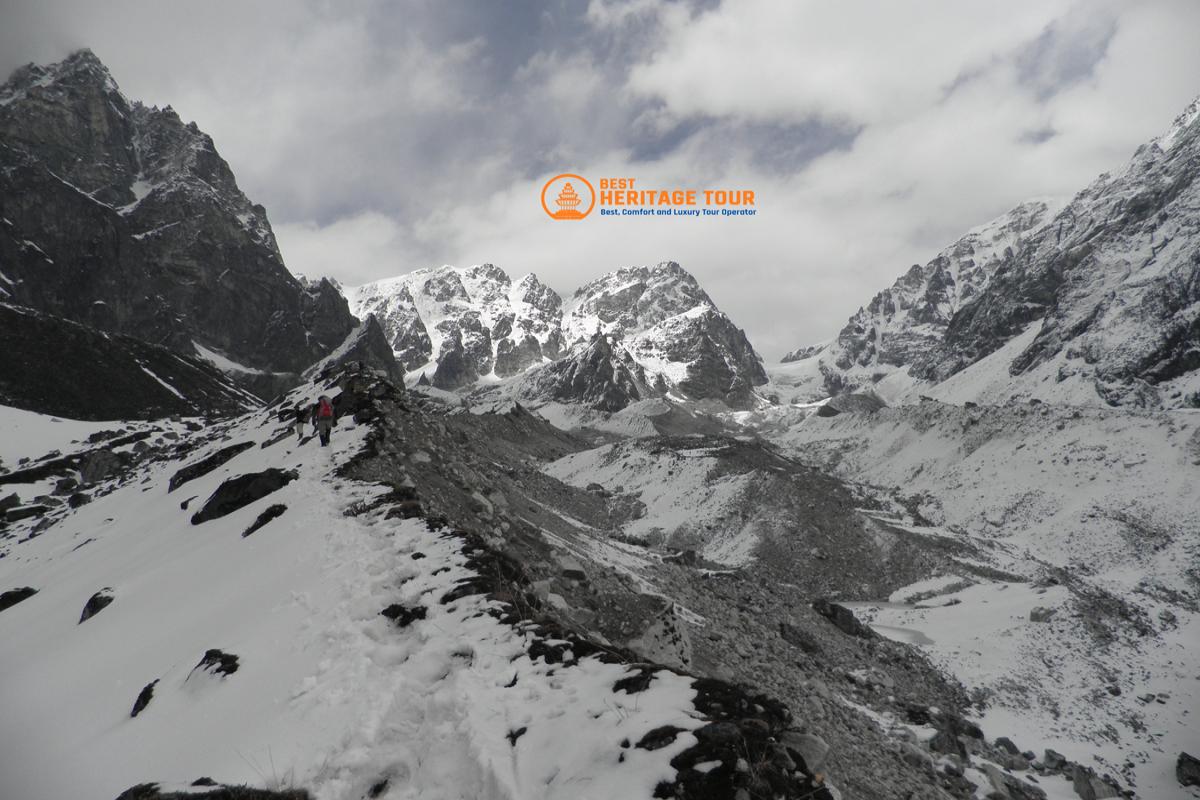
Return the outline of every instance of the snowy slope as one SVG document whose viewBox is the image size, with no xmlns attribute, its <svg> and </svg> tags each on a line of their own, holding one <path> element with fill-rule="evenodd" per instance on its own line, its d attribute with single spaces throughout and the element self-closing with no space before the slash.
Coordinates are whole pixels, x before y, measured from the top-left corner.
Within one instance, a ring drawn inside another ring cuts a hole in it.
<svg viewBox="0 0 1200 800">
<path fill-rule="evenodd" d="M 1200 413 L 1189 411 L 1146 413 L 1042 404 L 968 408 L 925 402 L 906 407 L 826 418 L 812 416 L 775 438 L 791 452 L 905 502 L 895 510 L 917 530 L 976 547 L 998 573 L 986 581 L 971 575 L 975 561 L 959 569 L 957 586 L 945 587 L 922 608 L 885 605 L 873 614 L 885 634 L 903 632 L 967 685 L 987 690 L 990 708 L 982 720 L 988 732 L 1022 731 L 1022 748 L 1054 747 L 1075 759 L 1088 760 L 1137 787 L 1140 797 L 1186 797 L 1173 778 L 1175 757 L 1200 739 L 1200 664 L 1194 644 L 1200 625 L 1200 597 L 1195 584 L 1200 525 Z M 1048 622 L 1032 622 L 1029 613 L 1038 606 L 1052 611 Z M 892 600 L 901 601 L 915 589 L 894 593 Z"/>
<path fill-rule="evenodd" d="M 31 519 L 10 524 L 0 544 L 0 591 L 29 585 L 39 592 L 0 613 L 0 708 L 0 796 L 32 800 L 107 799 L 147 779 L 178 787 L 200 776 L 270 787 L 304 786 L 319 800 L 362 797 L 401 798 L 462 798 L 650 797 L 659 783 L 677 777 L 670 761 L 700 741 L 690 731 L 709 724 L 692 677 L 659 668 L 638 671 L 575 639 L 554 641 L 533 624 L 512 624 L 498 600 L 462 589 L 482 576 L 461 534 L 390 513 L 386 488 L 337 477 L 338 468 L 363 449 L 371 428 L 342 419 L 327 450 L 296 436 L 265 409 L 185 435 L 176 445 L 185 458 L 149 458 L 131 475 L 99 484 L 93 501 L 74 510 L 56 509 L 47 516 L 56 522 L 31 534 Z M 291 483 L 225 516 L 195 524 L 190 519 L 224 480 L 273 468 L 295 470 Z M 172 475 L 226 447 L 243 442 L 253 444 L 214 470 L 168 491 Z M 237 657 L 237 670 L 225 675 L 199 665 L 212 648 Z M 380 613 L 393 604 L 425 613 L 402 627 Z M 104 588 L 116 599 L 82 623 L 85 602 Z M 282 515 L 246 536 L 250 524 L 275 503 L 287 506 Z M 155 681 L 149 705 L 131 718 L 134 700 Z M 313 400 L 317 387 L 293 392 L 286 405 Z M 631 675 L 639 680 L 627 690 L 616 685 Z"/>
</svg>

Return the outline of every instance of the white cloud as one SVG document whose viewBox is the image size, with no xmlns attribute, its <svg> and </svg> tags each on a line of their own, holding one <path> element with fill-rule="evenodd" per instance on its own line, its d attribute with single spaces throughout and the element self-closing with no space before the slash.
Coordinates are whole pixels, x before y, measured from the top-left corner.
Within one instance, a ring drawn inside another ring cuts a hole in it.
<svg viewBox="0 0 1200 800">
<path fill-rule="evenodd" d="M 51 61 L 71 46 L 92 45 L 130 96 L 173 106 L 211 133 L 249 195 L 267 206 L 290 269 L 355 283 L 433 264 L 495 262 L 516 276 L 530 269 L 564 292 L 614 267 L 674 258 L 690 268 L 768 357 L 837 332 L 849 314 L 915 262 L 924 261 L 967 229 L 1034 195 L 1074 193 L 1102 171 L 1119 168 L 1135 147 L 1161 130 L 1200 89 L 1200 4 L 1190 0 L 1024 0 L 1006 3 L 737 0 L 701 12 L 681 3 L 599 0 L 566 13 L 445 4 L 368 2 L 344 8 L 318 2 L 210 3 L 184 20 L 173 3 L 49 1 L 4 14 L 0 58 Z M 541 210 L 537 194 L 548 175 L 565 169 L 591 176 L 632 175 L 648 184 L 747 187 L 757 191 L 760 215 L 752 219 L 689 221 L 649 219 L 550 221 Z"/>
<path fill-rule="evenodd" d="M 811 0 L 780 3 L 770 0 L 746 0 L 725 4 L 693 20 L 673 15 L 666 25 L 663 46 L 630 74 L 631 89 L 661 99 L 678 115 L 702 114 L 760 119 L 802 119 L 815 116 L 866 124 L 905 117 L 914 109 L 935 104 L 960 75 L 985 67 L 992 58 L 1032 38 L 1069 7 L 1070 0 L 1046 0 L 1036 3 L 964 3 L 959 0 L 923 0 L 901 3 Z"/>
<path fill-rule="evenodd" d="M 423 265 L 405 261 L 404 233 L 401 227 L 393 218 L 374 211 L 366 211 L 349 217 L 344 217 L 326 226 L 319 226 L 314 222 L 286 223 L 273 226 L 284 261 L 292 272 L 310 277 L 333 276 L 346 285 L 358 285 L 385 275 L 401 274 Z"/>
</svg>

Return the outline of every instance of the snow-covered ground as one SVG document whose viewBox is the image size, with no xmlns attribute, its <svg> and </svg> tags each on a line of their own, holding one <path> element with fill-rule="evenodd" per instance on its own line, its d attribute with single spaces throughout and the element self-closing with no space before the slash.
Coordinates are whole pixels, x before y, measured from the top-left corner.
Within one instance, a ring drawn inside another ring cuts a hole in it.
<svg viewBox="0 0 1200 800">
<path fill-rule="evenodd" d="M 668 760 L 697 741 L 687 732 L 657 751 L 630 748 L 649 730 L 668 723 L 688 731 L 698 726 L 690 677 L 657 672 L 648 690 L 632 696 L 611 688 L 629 669 L 584 657 L 569 668 L 527 655 L 529 635 L 482 612 L 493 602 L 474 594 L 443 605 L 437 599 L 471 573 L 457 537 L 430 530 L 420 520 L 384 520 L 383 510 L 347 517 L 345 510 L 383 490 L 332 476 L 336 466 L 361 448 L 366 429 L 343 422 L 328 449 L 288 436 L 264 448 L 279 425 L 265 410 L 196 434 L 211 438 L 185 460 L 191 464 L 217 448 L 248 440 L 257 443 L 218 469 L 168 492 L 168 481 L 181 462 L 158 462 L 29 540 L 13 545 L 0 563 L 0 590 L 29 585 L 40 591 L 0 614 L 0 710 L 0 797 L 27 800 L 108 800 L 133 784 L 153 779 L 174 787 L 204 776 L 256 785 L 308 787 L 319 800 L 363 797 L 368 788 L 388 780 L 383 798 L 593 798 L 650 796 L 657 781 L 674 777 Z M 193 526 L 189 518 L 224 479 L 270 467 L 296 470 L 298 477 L 281 489 L 221 518 Z M 238 657 L 237 671 L 221 677 L 196 666 L 213 647 Z M 379 612 L 392 603 L 424 607 L 428 616 L 400 629 Z M 109 587 L 114 603 L 80 624 L 80 613 L 90 596 Z M 242 533 L 268 505 L 286 504 L 284 514 L 245 538 Z M 135 698 L 154 680 L 153 700 L 136 718 L 129 717 Z"/>
<path fill-rule="evenodd" d="M 828 465 L 841 476 L 911 498 L 926 522 L 914 531 L 968 541 L 989 556 L 985 564 L 1015 577 L 983 581 L 969 570 L 901 590 L 867 612 L 882 634 L 917 644 L 968 686 L 987 690 L 990 708 L 981 723 L 990 736 L 1009 735 L 1024 749 L 1052 747 L 1073 759 L 1133 778 L 1141 798 L 1189 797 L 1174 779 L 1174 762 L 1180 750 L 1194 751 L 1200 739 L 1200 623 L 1196 577 L 1200 548 L 1200 411 L 1145 413 L 1045 405 L 966 408 L 928 402 L 906 408 L 828 418 L 810 417 L 777 439 L 800 458 Z M 1045 622 L 1030 620 L 1035 608 L 1052 612 Z M 916 606 L 903 604 L 916 594 Z M 1110 632 L 1097 636 L 1097 624 Z"/>
<path fill-rule="evenodd" d="M 645 515 L 629 522 L 624 529 L 625 534 L 638 540 L 669 544 L 699 540 L 697 552 L 707 560 L 733 566 L 744 565 L 752 556 L 759 539 L 752 530 L 710 533 L 709 529 L 741 500 L 750 480 L 746 475 L 715 476 L 718 460 L 704 448 L 675 451 L 665 457 L 629 443 L 618 443 L 570 455 L 545 466 L 546 474 L 581 488 L 593 483 L 636 496 L 645 506 Z"/>
<path fill-rule="evenodd" d="M 0 462 L 5 470 L 15 469 L 20 458 L 37 458 L 55 450 L 66 451 L 75 443 L 84 440 L 93 433 L 104 430 L 111 430 L 121 424 L 110 421 L 84 421 L 44 415 L 21 409 L 0 405 Z"/>
</svg>

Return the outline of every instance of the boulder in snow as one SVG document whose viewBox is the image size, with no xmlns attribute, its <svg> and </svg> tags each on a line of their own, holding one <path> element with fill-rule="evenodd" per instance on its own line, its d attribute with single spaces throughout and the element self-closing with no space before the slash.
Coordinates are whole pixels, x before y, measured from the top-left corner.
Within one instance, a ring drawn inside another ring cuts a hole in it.
<svg viewBox="0 0 1200 800">
<path fill-rule="evenodd" d="M 191 519 L 192 524 L 196 525 L 222 517 L 276 491 L 297 478 L 298 474 L 294 471 L 286 471 L 275 468 L 269 468 L 261 472 L 247 474 L 228 479 L 222 483 L 204 505 Z"/>
</svg>

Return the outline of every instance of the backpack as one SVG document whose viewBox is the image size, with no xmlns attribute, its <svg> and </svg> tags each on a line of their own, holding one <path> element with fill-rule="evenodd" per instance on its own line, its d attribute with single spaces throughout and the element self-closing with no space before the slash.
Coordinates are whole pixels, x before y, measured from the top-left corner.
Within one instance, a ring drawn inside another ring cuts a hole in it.
<svg viewBox="0 0 1200 800">
<path fill-rule="evenodd" d="M 321 401 L 318 413 L 318 417 L 323 418 L 328 418 L 333 416 L 333 409 L 329 402 L 325 401 Z"/>
</svg>

